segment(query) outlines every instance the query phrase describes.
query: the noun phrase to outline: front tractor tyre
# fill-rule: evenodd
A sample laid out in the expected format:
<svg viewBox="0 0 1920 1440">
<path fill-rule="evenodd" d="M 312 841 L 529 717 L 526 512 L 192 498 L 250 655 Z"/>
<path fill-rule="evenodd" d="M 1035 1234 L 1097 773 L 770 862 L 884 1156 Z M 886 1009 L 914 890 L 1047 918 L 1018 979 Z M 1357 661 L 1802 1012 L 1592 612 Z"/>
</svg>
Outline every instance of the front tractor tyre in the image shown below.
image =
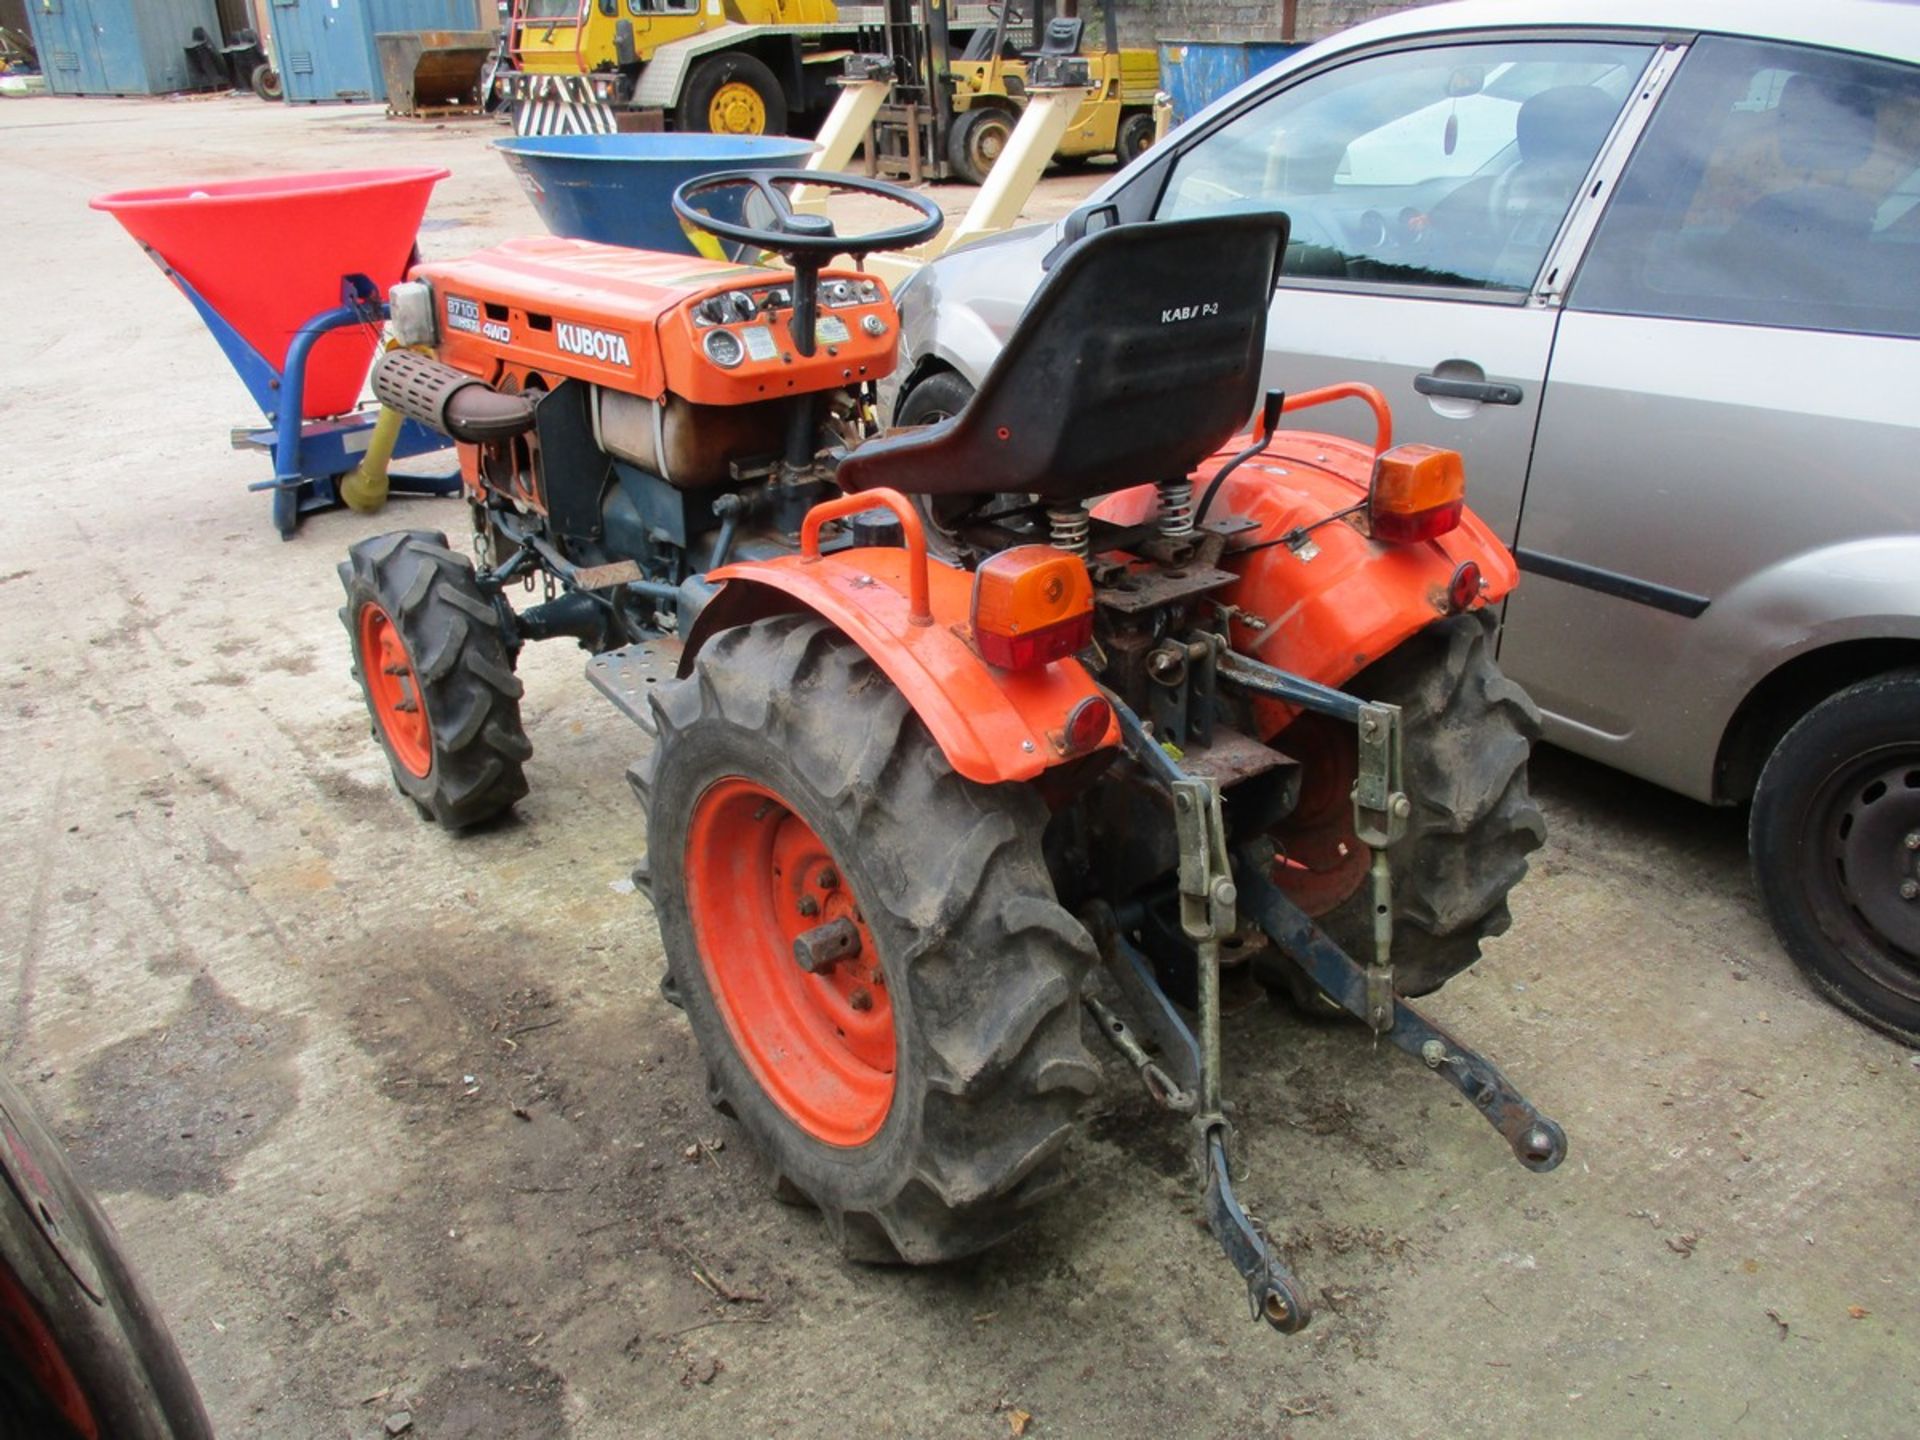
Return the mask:
<svg viewBox="0 0 1920 1440">
<path fill-rule="evenodd" d="M 901 695 L 863 653 L 817 617 L 781 616 L 720 633 L 701 651 L 691 675 L 656 691 L 657 746 L 629 775 L 646 809 L 650 885 L 671 975 L 707 1067 L 712 1098 L 744 1126 L 770 1164 L 775 1194 L 816 1204 L 845 1253 L 859 1261 L 925 1264 L 965 1257 L 1003 1240 L 1063 1178 L 1062 1151 L 1098 1072 L 1081 1039 L 1080 986 L 1094 955 L 1089 935 L 1058 903 L 1040 852 L 1047 808 L 1028 786 L 981 786 L 956 775 Z"/>
<path fill-rule="evenodd" d="M 1759 776 L 1749 822 L 1749 842 L 1756 885 L 1773 926 L 1792 958 L 1816 987 L 1844 1010 L 1909 1045 L 1920 1045 L 1920 669 L 1887 673 L 1846 688 L 1815 706 L 1782 737 Z"/>
<path fill-rule="evenodd" d="M 373 734 L 388 755 L 396 785 L 425 816 L 452 831 L 501 815 L 528 792 L 522 765 L 532 752 L 518 713 L 521 692 L 494 603 L 480 589 L 469 561 L 450 549 L 443 533 L 406 530 L 358 541 L 337 569 L 347 595 L 339 615 L 350 636 L 355 672 L 370 712 Z"/>
</svg>

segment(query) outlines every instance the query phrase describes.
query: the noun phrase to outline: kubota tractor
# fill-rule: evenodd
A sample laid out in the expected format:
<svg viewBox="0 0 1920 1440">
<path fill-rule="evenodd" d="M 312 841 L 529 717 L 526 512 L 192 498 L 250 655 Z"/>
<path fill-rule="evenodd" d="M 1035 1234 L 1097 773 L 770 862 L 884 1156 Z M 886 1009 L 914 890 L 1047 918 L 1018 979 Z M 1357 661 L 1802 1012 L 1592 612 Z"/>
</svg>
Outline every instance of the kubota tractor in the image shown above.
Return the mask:
<svg viewBox="0 0 1920 1440">
<path fill-rule="evenodd" d="M 1287 220 L 1270 213 L 1112 227 L 1064 245 L 979 393 L 950 420 L 873 437 L 872 385 L 895 363 L 897 316 L 882 284 L 835 261 L 931 239 L 939 210 L 885 183 L 810 173 L 736 172 L 689 182 L 673 198 L 682 218 L 768 263 L 731 264 L 540 237 L 417 268 L 391 301 L 398 341 L 375 369 L 379 397 L 458 441 L 475 529 L 475 563 L 423 530 L 361 541 L 341 568 L 357 672 L 400 790 L 449 829 L 498 816 L 527 791 L 515 656 L 526 640 L 570 635 L 592 653 L 588 675 L 651 739 L 628 778 L 648 813 L 638 888 L 652 900 L 667 956 L 666 990 L 694 1027 L 717 1103 L 759 1143 L 779 1194 L 814 1203 L 849 1256 L 924 1264 L 972 1254 L 1004 1238 L 1062 1178 L 1062 1147 L 1101 1074 L 1087 1046 L 1097 1032 L 1127 1057 L 1156 1102 L 1191 1124 L 1209 1223 L 1268 1323 L 1292 1331 L 1309 1316 L 1303 1293 L 1233 1195 L 1219 1037 L 1222 971 L 1243 968 L 1306 1005 L 1350 1014 L 1459 1088 L 1532 1170 L 1558 1165 L 1566 1140 L 1489 1062 L 1406 1003 L 1474 963 L 1543 832 L 1524 779 L 1535 709 L 1493 664 L 1491 609 L 1517 579 L 1509 554 L 1466 509 L 1457 454 L 1390 442 L 1387 406 L 1364 386 L 1261 398 L 1258 369 Z M 852 237 L 792 202 L 798 185 L 879 196 L 916 212 L 903 227 Z M 1374 406 L 1375 445 L 1279 429 L 1281 413 L 1348 397 Z M 523 581 L 541 598 L 516 610 L 508 596 Z"/>
</svg>

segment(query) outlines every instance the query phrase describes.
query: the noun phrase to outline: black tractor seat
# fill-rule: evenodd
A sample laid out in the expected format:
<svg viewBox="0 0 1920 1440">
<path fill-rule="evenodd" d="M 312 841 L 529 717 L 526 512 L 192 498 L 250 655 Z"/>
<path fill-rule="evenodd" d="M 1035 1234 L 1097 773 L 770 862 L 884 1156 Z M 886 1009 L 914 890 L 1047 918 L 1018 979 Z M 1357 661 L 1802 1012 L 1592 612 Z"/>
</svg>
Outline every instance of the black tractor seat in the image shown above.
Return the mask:
<svg viewBox="0 0 1920 1440">
<path fill-rule="evenodd" d="M 933 425 L 889 433 L 856 448 L 839 463 L 837 482 L 851 492 L 881 487 L 923 495 L 1023 493 L 1076 502 L 1137 485 L 1183 478 L 1247 422 L 1259 398 L 1268 311 L 1287 237 L 1287 216 L 1269 212 L 1116 226 L 1094 233 L 1067 250 L 1036 291 L 978 391 L 957 415 Z"/>
</svg>

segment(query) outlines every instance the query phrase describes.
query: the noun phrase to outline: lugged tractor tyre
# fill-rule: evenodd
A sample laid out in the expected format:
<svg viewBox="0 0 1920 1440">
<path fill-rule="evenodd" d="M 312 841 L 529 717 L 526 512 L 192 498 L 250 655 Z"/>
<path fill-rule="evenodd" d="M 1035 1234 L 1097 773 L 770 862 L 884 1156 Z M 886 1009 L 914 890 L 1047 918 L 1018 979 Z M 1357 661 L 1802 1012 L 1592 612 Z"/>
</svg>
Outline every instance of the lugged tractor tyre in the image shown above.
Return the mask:
<svg viewBox="0 0 1920 1440">
<path fill-rule="evenodd" d="M 1099 1073 L 1082 1040 L 1080 990 L 1095 953 L 1088 933 L 1057 901 L 1040 850 L 1047 809 L 1029 786 L 981 786 L 956 775 L 897 689 L 846 637 L 813 616 L 780 616 L 720 633 L 701 652 L 690 675 L 655 691 L 656 747 L 628 776 L 648 813 L 645 883 L 655 906 L 671 976 L 709 1072 L 710 1099 L 747 1129 L 769 1164 L 774 1195 L 813 1203 L 848 1257 L 872 1263 L 938 1263 L 974 1254 L 1006 1238 L 1064 1178 L 1062 1151 Z M 862 948 L 823 974 L 802 971 L 791 948 L 797 931 L 828 922 L 858 924 Z"/>
<path fill-rule="evenodd" d="M 387 753 L 397 787 L 416 804 L 423 816 L 452 831 L 470 827 L 505 812 L 529 791 L 523 768 L 532 751 L 518 711 L 522 692 L 493 602 L 480 590 L 470 562 L 450 548 L 443 533 L 402 530 L 357 542 L 337 569 L 347 597 L 339 615 L 350 636 L 355 677 L 367 702 L 374 736 Z"/>
<path fill-rule="evenodd" d="M 1545 820 L 1528 792 L 1527 767 L 1532 743 L 1540 734 L 1540 713 L 1526 692 L 1499 669 L 1494 657 L 1495 613 L 1484 609 L 1434 622 L 1340 687 L 1371 702 L 1399 704 L 1403 713 L 1403 776 L 1412 807 L 1406 834 L 1391 852 L 1394 925 L 1391 959 L 1398 993 L 1412 998 L 1433 992 L 1480 959 L 1482 941 L 1504 933 L 1512 924 L 1507 896 L 1526 874 L 1529 856 L 1545 839 Z M 1366 965 L 1373 953 L 1371 884 L 1363 878 L 1355 892 L 1319 919 L 1319 925 L 1357 961 Z"/>
</svg>

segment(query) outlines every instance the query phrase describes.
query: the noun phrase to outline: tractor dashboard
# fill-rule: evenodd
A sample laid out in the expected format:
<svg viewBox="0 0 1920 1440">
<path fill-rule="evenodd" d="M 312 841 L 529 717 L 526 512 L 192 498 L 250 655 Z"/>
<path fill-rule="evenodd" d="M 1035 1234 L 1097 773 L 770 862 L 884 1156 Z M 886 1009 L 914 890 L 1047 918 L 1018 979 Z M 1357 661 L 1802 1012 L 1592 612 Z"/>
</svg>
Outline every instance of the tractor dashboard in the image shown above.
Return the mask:
<svg viewBox="0 0 1920 1440">
<path fill-rule="evenodd" d="M 737 404 L 847 386 L 882 378 L 892 370 L 897 354 L 898 316 L 884 287 L 872 277 L 850 272 L 822 274 L 812 356 L 801 354 L 795 342 L 793 282 L 790 274 L 777 273 L 768 279 L 708 294 L 662 320 L 661 334 L 670 390 L 699 403 Z"/>
<path fill-rule="evenodd" d="M 422 264 L 412 277 L 431 286 L 436 347 L 443 362 L 491 383 L 510 371 L 574 379 L 657 400 L 671 393 L 698 404 L 739 405 L 854 385 L 887 376 L 897 359 L 898 318 L 888 291 L 876 279 L 857 271 L 823 271 L 813 355 L 801 354 L 792 333 L 794 279 L 789 271 L 542 236 L 511 241 L 457 260 Z"/>
</svg>

